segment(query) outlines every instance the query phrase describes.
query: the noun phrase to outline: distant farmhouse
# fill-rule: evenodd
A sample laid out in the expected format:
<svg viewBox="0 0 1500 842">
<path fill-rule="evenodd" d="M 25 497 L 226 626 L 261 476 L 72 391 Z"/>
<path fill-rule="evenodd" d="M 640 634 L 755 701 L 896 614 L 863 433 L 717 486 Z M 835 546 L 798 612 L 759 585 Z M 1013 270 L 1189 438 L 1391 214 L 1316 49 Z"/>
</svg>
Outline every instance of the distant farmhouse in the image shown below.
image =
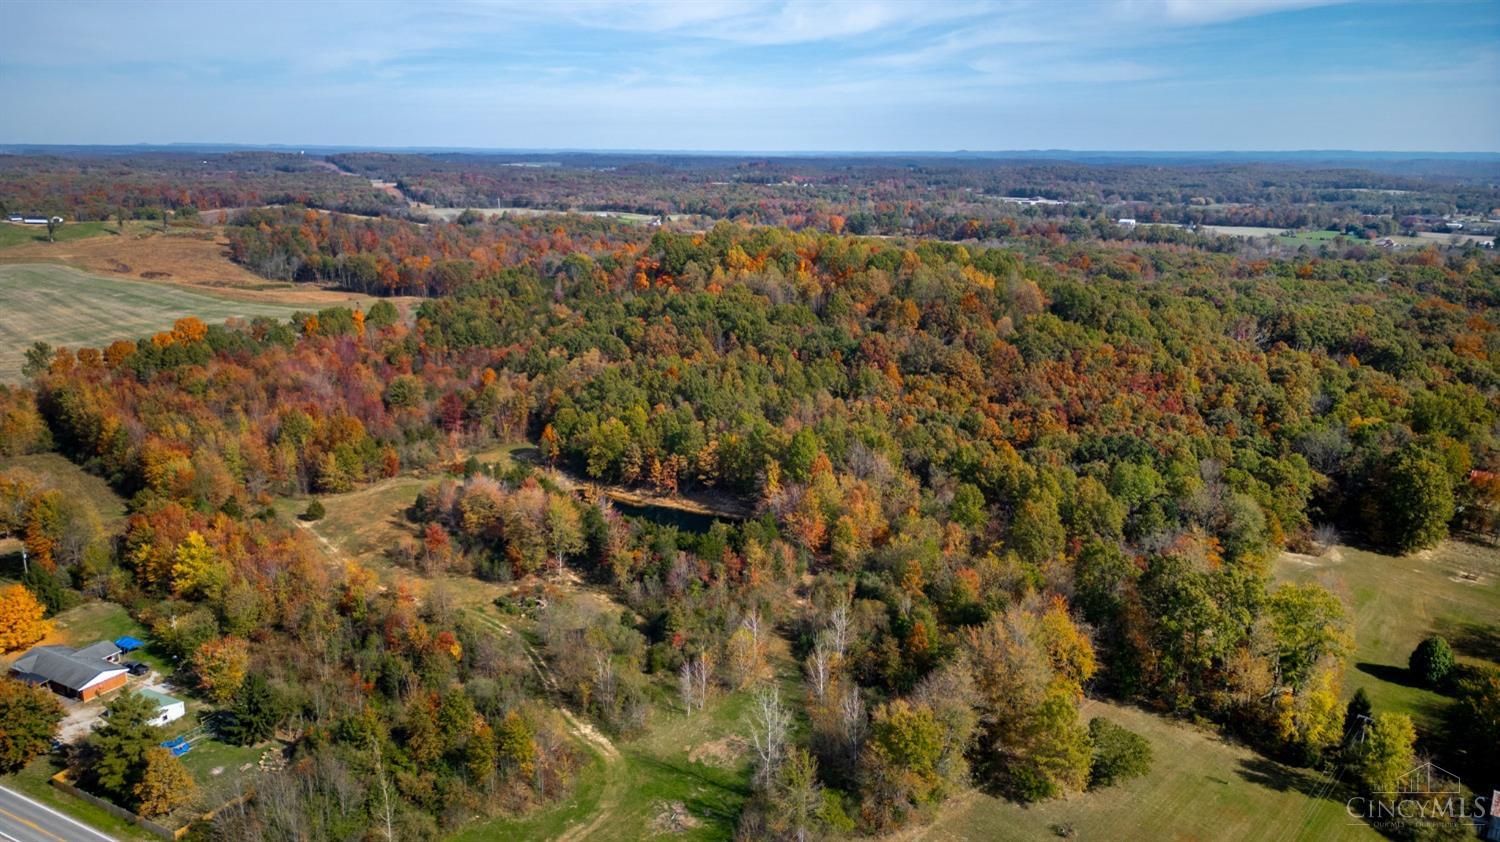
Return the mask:
<svg viewBox="0 0 1500 842">
<path fill-rule="evenodd" d="M 32 685 L 43 685 L 60 695 L 86 701 L 119 688 L 126 683 L 128 670 L 117 662 L 122 650 L 115 644 L 105 640 L 77 650 L 61 645 L 38 646 L 28 651 L 13 663 L 10 670 L 12 677 Z"/>
</svg>

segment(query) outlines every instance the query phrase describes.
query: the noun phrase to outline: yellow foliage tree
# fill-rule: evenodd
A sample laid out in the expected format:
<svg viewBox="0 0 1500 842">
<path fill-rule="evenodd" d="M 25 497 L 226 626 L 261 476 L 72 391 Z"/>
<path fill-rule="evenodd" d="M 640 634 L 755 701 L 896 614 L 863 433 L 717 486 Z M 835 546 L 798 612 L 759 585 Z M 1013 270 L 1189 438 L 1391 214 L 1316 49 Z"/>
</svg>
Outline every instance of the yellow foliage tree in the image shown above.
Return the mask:
<svg viewBox="0 0 1500 842">
<path fill-rule="evenodd" d="M 172 584 L 174 593 L 180 596 L 192 596 L 216 600 L 227 584 L 228 574 L 214 549 L 209 547 L 203 536 L 195 530 L 190 532 L 185 540 L 176 548 L 172 570 Z"/>
<path fill-rule="evenodd" d="M 45 609 L 28 588 L 20 584 L 14 584 L 0 589 L 0 652 L 13 650 L 28 646 L 43 638 L 51 629 L 51 622 L 44 619 Z"/>
<path fill-rule="evenodd" d="M 198 796 L 198 786 L 181 761 L 168 750 L 160 747 L 152 747 L 146 751 L 145 766 L 140 781 L 135 785 L 134 792 L 137 799 L 137 813 L 147 817 L 154 817 L 168 814 L 175 810 L 192 802 Z"/>
<path fill-rule="evenodd" d="M 216 703 L 223 704 L 232 699 L 242 685 L 249 668 L 249 644 L 243 639 L 231 636 L 227 636 L 201 644 L 193 659 L 193 665 L 198 677 L 200 686 Z"/>
</svg>

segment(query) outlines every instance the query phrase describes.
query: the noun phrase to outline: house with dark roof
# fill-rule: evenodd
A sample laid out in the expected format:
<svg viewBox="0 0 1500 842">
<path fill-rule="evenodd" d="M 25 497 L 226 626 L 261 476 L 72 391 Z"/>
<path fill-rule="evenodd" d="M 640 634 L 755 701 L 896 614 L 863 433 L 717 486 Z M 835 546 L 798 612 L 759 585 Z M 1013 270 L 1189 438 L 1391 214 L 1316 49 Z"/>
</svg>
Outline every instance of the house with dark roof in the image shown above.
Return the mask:
<svg viewBox="0 0 1500 842">
<path fill-rule="evenodd" d="M 59 695 L 87 700 L 119 688 L 127 682 L 128 670 L 117 663 L 120 653 L 119 647 L 106 640 L 77 650 L 61 645 L 38 646 L 26 652 L 12 664 L 10 670 L 12 677 L 34 685 L 44 685 Z"/>
</svg>

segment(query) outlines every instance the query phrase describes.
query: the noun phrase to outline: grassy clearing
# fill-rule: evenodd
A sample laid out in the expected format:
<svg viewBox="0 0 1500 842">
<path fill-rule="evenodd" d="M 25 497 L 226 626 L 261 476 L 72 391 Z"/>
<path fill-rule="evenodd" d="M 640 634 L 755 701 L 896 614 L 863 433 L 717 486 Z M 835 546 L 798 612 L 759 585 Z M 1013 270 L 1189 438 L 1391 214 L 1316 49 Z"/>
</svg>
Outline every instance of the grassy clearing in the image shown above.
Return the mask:
<svg viewBox="0 0 1500 842">
<path fill-rule="evenodd" d="M 48 243 L 46 227 L 42 225 L 31 225 L 5 222 L 0 224 L 0 249 L 31 242 Z M 68 242 L 97 236 L 110 235 L 118 236 L 118 232 L 112 227 L 107 227 L 105 223 L 104 222 L 66 223 L 58 228 L 54 234 L 54 242 Z"/>
<path fill-rule="evenodd" d="M 89 473 L 60 454 L 48 452 L 0 459 L 0 473 L 18 468 L 36 475 L 71 499 L 87 501 L 99 515 L 102 526 L 106 532 L 111 532 L 123 522 L 126 513 L 125 502 L 103 479 Z"/>
<path fill-rule="evenodd" d="M 113 640 L 126 635 L 144 639 L 146 630 L 127 613 L 123 607 L 115 603 L 100 601 L 94 601 L 77 606 L 58 615 L 54 620 L 54 632 L 66 645 L 79 646 L 102 640 Z"/>
<path fill-rule="evenodd" d="M 1103 716 L 1147 738 L 1153 746 L 1154 761 L 1149 775 L 1105 790 L 1025 807 L 973 791 L 954 799 L 931 825 L 902 835 L 911 840 L 1035 840 L 1059 837 L 1057 828 L 1071 826 L 1076 839 L 1239 840 L 1378 840 L 1377 832 L 1348 818 L 1342 795 L 1330 788 L 1328 779 L 1312 771 L 1288 768 L 1210 733 L 1133 708 L 1092 701 L 1085 704 L 1083 717 Z"/>
<path fill-rule="evenodd" d="M 1275 572 L 1279 581 L 1320 582 L 1344 599 L 1353 620 L 1355 650 L 1345 677 L 1345 693 L 1364 687 L 1376 710 L 1398 711 L 1410 714 L 1424 730 L 1436 729 L 1447 698 L 1410 683 L 1406 673 L 1407 658 L 1422 638 L 1435 633 L 1447 636 L 1462 660 L 1474 664 L 1486 662 L 1500 666 L 1500 551 L 1451 540 L 1435 549 L 1404 557 L 1393 557 L 1341 546 L 1322 559 L 1287 554 L 1280 559 Z"/>
<path fill-rule="evenodd" d="M 338 561 L 354 559 L 363 562 L 375 562 L 402 537 L 415 537 L 414 527 L 406 521 L 405 511 L 414 504 L 419 493 L 431 480 L 410 476 L 399 476 L 371 484 L 352 492 L 318 497 L 326 509 L 325 517 L 313 523 L 298 519 L 312 498 L 282 498 L 274 506 L 283 518 L 303 524 L 318 536 L 325 552 Z"/>
<path fill-rule="evenodd" d="M 630 742 L 618 743 L 622 758 L 612 762 L 592 747 L 593 759 L 581 772 L 572 796 L 522 817 L 476 823 L 451 838 L 455 840 L 528 839 L 567 839 L 571 842 L 603 842 L 649 838 L 655 835 L 652 825 L 666 803 L 681 802 L 700 824 L 670 838 L 686 840 L 721 840 L 731 838 L 742 805 L 749 794 L 749 762 L 744 756 L 688 759 L 694 747 L 743 735 L 748 692 L 721 695 L 704 710 L 690 716 L 658 710 L 649 733 Z"/>
<path fill-rule="evenodd" d="M 18 382 L 25 352 L 36 340 L 67 347 L 98 346 L 117 339 L 133 339 L 167 329 L 178 318 L 194 315 L 208 322 L 258 316 L 287 317 L 300 308 L 286 304 L 242 301 L 181 287 L 91 274 L 65 266 L 41 264 L 0 265 L 0 297 L 7 305 L 0 314 L 0 380 Z"/>
</svg>

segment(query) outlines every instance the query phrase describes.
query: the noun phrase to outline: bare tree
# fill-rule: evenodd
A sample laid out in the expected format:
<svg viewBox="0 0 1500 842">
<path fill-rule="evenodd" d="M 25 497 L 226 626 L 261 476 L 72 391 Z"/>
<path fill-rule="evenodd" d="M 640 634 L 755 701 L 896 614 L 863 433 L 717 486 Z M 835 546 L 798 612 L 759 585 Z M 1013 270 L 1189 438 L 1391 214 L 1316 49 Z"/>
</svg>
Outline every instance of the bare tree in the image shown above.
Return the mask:
<svg viewBox="0 0 1500 842">
<path fill-rule="evenodd" d="M 694 689 L 697 695 L 697 705 L 700 710 L 706 705 L 709 689 L 709 684 L 713 668 L 713 659 L 709 653 L 705 652 L 700 654 L 693 660 L 692 675 Z"/>
<path fill-rule="evenodd" d="M 807 659 L 806 669 L 809 682 L 817 698 L 821 701 L 826 697 L 832 674 L 834 654 L 826 640 L 826 635 L 820 634 L 817 642 Z"/>
<path fill-rule="evenodd" d="M 755 785 L 762 790 L 768 788 L 774 778 L 786 751 L 792 716 L 780 702 L 778 688 L 771 686 L 758 692 L 752 703 L 750 715 L 750 740 L 756 756 Z"/>
<path fill-rule="evenodd" d="M 374 754 L 376 778 L 379 785 L 382 803 L 380 816 L 383 820 L 385 835 L 387 842 L 394 842 L 395 838 L 393 822 L 394 816 L 389 795 L 388 784 L 384 771 L 381 748 L 378 738 L 371 737 L 371 741 Z"/>
<path fill-rule="evenodd" d="M 830 641 L 840 661 L 844 660 L 846 656 L 850 630 L 850 605 L 847 597 L 841 597 L 838 602 L 830 612 L 828 628 L 830 635 Z"/>
<path fill-rule="evenodd" d="M 866 710 L 862 697 L 857 686 L 851 686 L 846 688 L 839 701 L 839 713 L 842 735 L 851 750 L 856 750 L 863 741 L 867 726 Z"/>
</svg>

